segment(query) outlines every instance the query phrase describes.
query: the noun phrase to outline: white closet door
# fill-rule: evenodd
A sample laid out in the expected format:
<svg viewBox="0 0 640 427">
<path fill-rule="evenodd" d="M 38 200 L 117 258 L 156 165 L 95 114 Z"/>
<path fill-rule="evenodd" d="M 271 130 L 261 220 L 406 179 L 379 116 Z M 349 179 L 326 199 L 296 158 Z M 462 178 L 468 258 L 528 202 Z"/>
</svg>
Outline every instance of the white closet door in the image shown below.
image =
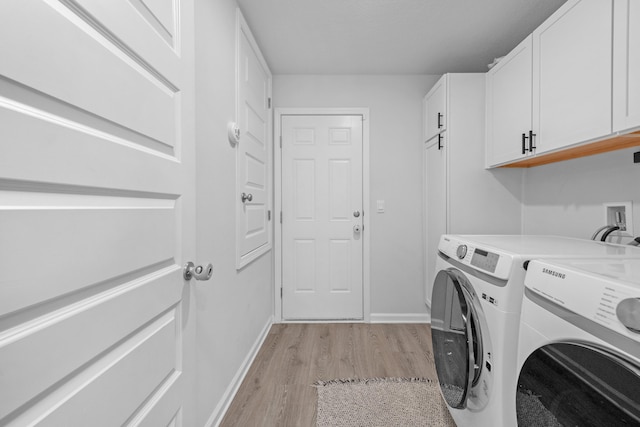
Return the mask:
<svg viewBox="0 0 640 427">
<path fill-rule="evenodd" d="M 271 237 L 269 225 L 269 198 L 271 194 L 269 186 L 271 138 L 271 111 L 270 106 L 271 74 L 240 12 L 238 12 L 238 114 L 238 123 L 241 133 L 240 140 L 237 146 L 236 187 L 236 267 L 241 268 L 271 249 Z"/>
<path fill-rule="evenodd" d="M 5 0 L 0 3 L 0 297 L 0 424 L 20 426 L 36 424 L 53 426 L 192 425 L 195 421 L 193 385 L 194 347 L 193 301 L 191 284 L 182 279 L 182 264 L 195 256 L 193 94 L 193 2 L 173 1 Z"/>
</svg>

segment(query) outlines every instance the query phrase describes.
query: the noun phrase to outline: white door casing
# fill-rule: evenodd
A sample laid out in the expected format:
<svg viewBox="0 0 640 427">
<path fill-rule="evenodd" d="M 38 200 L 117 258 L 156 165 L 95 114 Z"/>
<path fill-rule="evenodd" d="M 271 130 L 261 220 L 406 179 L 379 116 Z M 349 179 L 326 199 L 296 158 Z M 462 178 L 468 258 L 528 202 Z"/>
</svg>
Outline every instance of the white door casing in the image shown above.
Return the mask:
<svg viewBox="0 0 640 427">
<path fill-rule="evenodd" d="M 363 229 L 363 175 L 363 115 L 281 115 L 282 206 L 282 317 L 287 320 L 318 320 L 363 319 L 363 244 L 368 230 Z"/>
<path fill-rule="evenodd" d="M 0 425 L 195 425 L 194 367 L 195 323 L 192 285 L 182 279 L 182 263 L 195 258 L 195 192 L 193 101 L 193 1 L 171 1 L 9 0 L 0 2 L 0 226 Z"/>
<path fill-rule="evenodd" d="M 271 249 L 270 207 L 271 203 L 271 179 L 272 121 L 270 101 L 272 75 L 239 9 L 237 10 L 237 121 L 241 134 L 236 153 L 236 268 L 240 269 Z"/>
</svg>

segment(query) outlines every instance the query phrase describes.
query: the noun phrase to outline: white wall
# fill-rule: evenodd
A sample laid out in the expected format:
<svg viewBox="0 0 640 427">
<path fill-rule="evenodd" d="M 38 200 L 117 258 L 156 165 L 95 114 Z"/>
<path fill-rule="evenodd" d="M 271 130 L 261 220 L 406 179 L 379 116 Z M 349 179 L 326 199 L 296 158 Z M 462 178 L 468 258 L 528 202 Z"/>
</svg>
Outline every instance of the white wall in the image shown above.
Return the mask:
<svg viewBox="0 0 640 427">
<path fill-rule="evenodd" d="M 199 263 L 212 262 L 215 268 L 211 281 L 197 283 L 197 377 L 198 414 L 197 425 L 204 425 L 225 397 L 225 393 L 252 347 L 272 318 L 272 251 L 266 254 L 239 272 L 235 268 L 235 202 L 238 196 L 235 192 L 235 149 L 228 143 L 226 126 L 228 121 L 235 121 L 235 38 L 236 0 L 196 0 L 196 62 L 197 210 L 197 254 Z"/>
<path fill-rule="evenodd" d="M 377 76 L 275 75 L 273 81 L 274 106 L 279 107 L 368 107 L 370 111 L 370 195 L 371 204 L 366 211 L 371 219 L 370 241 L 371 253 L 371 314 L 425 314 L 423 276 L 422 221 L 422 98 L 440 76 L 415 75 L 399 76 Z M 376 202 L 379 198 L 385 201 L 386 213 L 376 213 Z"/>
<path fill-rule="evenodd" d="M 552 234 L 583 238 L 590 238 L 596 229 L 605 224 L 605 220 L 603 203 L 633 201 L 634 223 L 635 236 L 640 236 L 640 164 L 633 164 L 633 152 L 640 150 L 636 148 L 628 149 L 531 168 L 525 171 L 523 229 L 525 234 Z M 626 243 L 629 239 L 614 239 L 609 241 Z"/>
</svg>

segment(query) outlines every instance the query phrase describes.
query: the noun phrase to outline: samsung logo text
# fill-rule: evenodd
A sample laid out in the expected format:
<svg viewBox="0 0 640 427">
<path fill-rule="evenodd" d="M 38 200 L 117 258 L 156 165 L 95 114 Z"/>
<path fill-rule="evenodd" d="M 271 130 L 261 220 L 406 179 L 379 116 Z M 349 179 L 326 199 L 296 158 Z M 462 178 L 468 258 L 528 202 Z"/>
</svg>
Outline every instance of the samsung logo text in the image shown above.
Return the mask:
<svg viewBox="0 0 640 427">
<path fill-rule="evenodd" d="M 551 275 L 551 276 L 563 279 L 565 279 L 566 274 L 560 273 L 556 271 L 545 268 L 543 268 L 542 272 L 545 274 Z"/>
</svg>

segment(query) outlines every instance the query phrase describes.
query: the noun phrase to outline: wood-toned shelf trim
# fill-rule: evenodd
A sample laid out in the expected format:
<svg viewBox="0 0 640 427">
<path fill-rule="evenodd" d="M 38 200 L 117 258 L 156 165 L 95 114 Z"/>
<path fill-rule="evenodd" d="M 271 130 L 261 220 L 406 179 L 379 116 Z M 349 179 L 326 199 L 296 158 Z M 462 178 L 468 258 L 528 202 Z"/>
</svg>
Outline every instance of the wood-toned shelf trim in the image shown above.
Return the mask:
<svg viewBox="0 0 640 427">
<path fill-rule="evenodd" d="M 616 136 L 600 141 L 585 144 L 562 150 L 529 158 L 512 163 L 500 166 L 502 168 L 527 168 L 583 157 L 632 147 L 636 146 L 640 146 L 640 130 L 632 133 Z"/>
</svg>

